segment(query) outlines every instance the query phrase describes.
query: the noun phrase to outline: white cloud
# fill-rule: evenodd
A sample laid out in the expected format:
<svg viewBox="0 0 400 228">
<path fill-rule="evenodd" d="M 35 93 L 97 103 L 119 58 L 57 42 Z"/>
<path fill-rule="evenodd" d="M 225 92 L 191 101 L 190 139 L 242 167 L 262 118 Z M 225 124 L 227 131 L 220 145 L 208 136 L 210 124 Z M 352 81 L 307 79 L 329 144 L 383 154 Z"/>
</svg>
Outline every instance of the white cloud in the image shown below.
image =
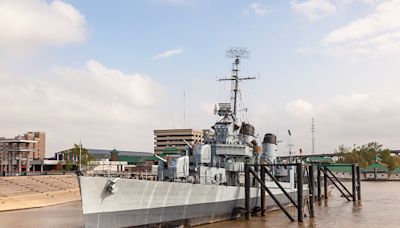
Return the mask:
<svg viewBox="0 0 400 228">
<path fill-rule="evenodd" d="M 161 98 L 162 88 L 148 76 L 140 74 L 126 74 L 120 71 L 108 68 L 95 60 L 89 60 L 84 68 L 80 69 L 65 67 L 59 67 L 53 70 L 47 75 L 24 77 L 0 73 L 0 106 L 8 110 L 0 113 L 1 127 L 0 136 L 12 136 L 30 130 L 42 130 L 48 133 L 48 154 L 69 147 L 81 137 L 87 146 L 111 148 L 115 146 L 133 150 L 145 149 L 151 152 L 152 134 L 157 113 L 153 110 Z"/>
<path fill-rule="evenodd" d="M 256 3 L 251 3 L 248 7 L 249 10 L 254 12 L 256 15 L 263 16 L 269 14 L 271 11 L 268 7 L 260 3 L 254 2 Z"/>
<path fill-rule="evenodd" d="M 400 46 L 400 0 L 393 0 L 389 1 L 384 1 L 376 5 L 368 16 L 353 21 L 348 24 L 329 33 L 325 37 L 321 42 L 323 51 L 330 53 L 346 53 L 366 55 L 385 54 L 393 54 L 399 56 Z"/>
<path fill-rule="evenodd" d="M 109 103 L 115 102 L 137 107 L 154 105 L 156 96 L 154 96 L 157 91 L 154 87 L 154 81 L 148 76 L 140 74 L 125 74 L 117 70 L 107 68 L 97 61 L 95 60 L 88 60 L 85 69 L 76 69 L 65 67 L 55 69 L 54 72 L 58 77 L 57 79 L 68 82 L 62 85 L 64 87 L 71 86 L 70 90 L 79 93 L 84 92 L 81 95 L 87 98 L 96 99 L 99 97 L 104 96 L 100 101 L 95 101 Z M 75 83 L 75 82 L 80 84 L 78 88 Z"/>
<path fill-rule="evenodd" d="M 291 113 L 300 118 L 302 118 L 305 116 L 310 117 L 308 116 L 312 116 L 314 112 L 314 108 L 312 104 L 308 102 L 301 99 L 298 99 L 298 100 L 291 102 L 287 104 L 286 108 L 289 113 Z"/>
<path fill-rule="evenodd" d="M 335 14 L 337 10 L 336 6 L 332 4 L 329 0 L 307 0 L 303 2 L 299 2 L 298 0 L 292 0 L 291 3 L 293 10 L 301 14 L 305 15 L 308 19 L 313 20 L 319 19 L 328 16 Z"/>
<path fill-rule="evenodd" d="M 380 2 L 385 1 L 383 0 L 337 0 L 335 1 L 339 4 L 350 4 L 359 2 L 362 3 L 370 5 L 374 5 Z"/>
<path fill-rule="evenodd" d="M 158 54 L 153 57 L 154 61 L 155 60 L 162 58 L 166 58 L 176 55 L 181 54 L 183 51 L 183 49 L 171 49 L 173 50 L 168 50 L 164 52 Z"/>
<path fill-rule="evenodd" d="M 293 126 L 297 131 L 297 145 L 310 146 L 310 134 L 311 118 L 315 118 L 317 126 L 317 141 L 319 152 L 331 152 L 341 144 L 350 145 L 357 144 L 359 145 L 373 141 L 377 141 L 384 144 L 386 147 L 397 148 L 397 135 L 392 133 L 400 127 L 400 117 L 398 114 L 400 111 L 400 96 L 398 93 L 384 92 L 359 93 L 355 92 L 350 94 L 338 95 L 322 103 L 310 104 L 312 103 L 302 100 L 292 102 L 287 105 L 287 111 L 290 117 L 294 117 Z"/>
<path fill-rule="evenodd" d="M 0 48 L 18 49 L 22 50 L 26 48 L 35 48 L 44 45 L 62 45 L 70 43 L 75 43 L 85 41 L 87 30 L 85 17 L 73 6 L 62 1 L 53 1 L 49 2 L 40 0 L 13 0 L 11 1 L 0 1 Z"/>
</svg>

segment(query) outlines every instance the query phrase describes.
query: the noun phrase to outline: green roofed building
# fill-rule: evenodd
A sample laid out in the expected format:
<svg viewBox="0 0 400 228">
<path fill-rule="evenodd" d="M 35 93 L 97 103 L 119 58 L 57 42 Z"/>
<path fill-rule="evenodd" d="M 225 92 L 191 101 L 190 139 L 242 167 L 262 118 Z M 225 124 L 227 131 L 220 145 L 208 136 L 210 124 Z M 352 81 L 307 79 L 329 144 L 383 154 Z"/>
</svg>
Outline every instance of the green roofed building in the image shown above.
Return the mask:
<svg viewBox="0 0 400 228">
<path fill-rule="evenodd" d="M 396 168 L 390 173 L 389 180 L 400 180 L 400 166 Z"/>
<path fill-rule="evenodd" d="M 103 149 L 89 149 L 88 147 L 88 154 L 93 157 L 94 157 L 96 161 L 106 160 L 115 161 L 127 161 L 129 165 L 130 164 L 134 164 L 141 160 L 142 158 L 147 157 L 153 157 L 153 153 L 148 152 L 128 151 L 119 151 L 115 149 L 111 150 Z M 55 153 L 55 156 L 56 160 L 62 160 L 79 161 L 79 159 L 78 155 L 72 153 L 72 149 L 69 149 Z"/>
<path fill-rule="evenodd" d="M 394 173 L 400 174 L 400 166 L 396 168 L 391 172 Z"/>
<path fill-rule="evenodd" d="M 310 156 L 312 157 L 308 157 L 306 161 L 309 163 L 321 163 L 328 164 L 333 163 L 333 159 L 329 157 L 317 156 Z"/>
<path fill-rule="evenodd" d="M 330 166 L 327 167 L 333 172 L 338 172 L 351 173 L 352 171 L 352 166 L 348 164 L 336 163 L 334 165 Z"/>
<path fill-rule="evenodd" d="M 336 163 L 329 166 L 328 164 L 327 168 L 338 178 L 343 179 L 351 179 L 352 177 L 352 166 L 348 164 L 340 163 Z"/>
<path fill-rule="evenodd" d="M 180 150 L 178 150 L 178 149 L 174 147 L 169 147 L 171 148 L 165 148 L 162 152 L 162 154 L 179 154 Z"/>
<path fill-rule="evenodd" d="M 123 155 L 119 155 L 119 161 L 127 161 L 129 165 L 133 165 L 146 164 L 148 165 L 157 164 L 159 159 L 154 156 L 153 154 L 148 153 L 146 154 L 142 154 L 138 156 L 131 156 Z M 174 148 L 170 147 L 172 148 L 167 148 L 160 154 L 157 156 L 164 157 L 170 155 L 175 155 L 180 154 L 180 151 L 178 149 Z"/>
<path fill-rule="evenodd" d="M 363 170 L 365 172 L 387 172 L 390 170 L 387 167 L 382 164 L 378 163 L 373 163 L 375 164 L 372 164 Z"/>
<path fill-rule="evenodd" d="M 368 180 L 388 180 L 389 174 L 389 169 L 385 166 L 379 163 L 374 163 L 367 167 L 368 168 L 363 169 L 363 173 L 365 174 L 365 179 Z"/>
</svg>

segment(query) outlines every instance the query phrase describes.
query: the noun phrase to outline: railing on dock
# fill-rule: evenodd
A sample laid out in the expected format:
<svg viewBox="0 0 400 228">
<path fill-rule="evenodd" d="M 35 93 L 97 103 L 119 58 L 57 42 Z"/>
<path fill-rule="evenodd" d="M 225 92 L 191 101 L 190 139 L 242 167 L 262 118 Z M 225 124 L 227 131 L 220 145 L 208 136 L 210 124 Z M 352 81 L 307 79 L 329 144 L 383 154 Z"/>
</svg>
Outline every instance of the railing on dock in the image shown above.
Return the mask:
<svg viewBox="0 0 400 228">
<path fill-rule="evenodd" d="M 260 200 L 261 210 L 260 208 L 261 216 L 265 216 L 265 193 L 266 191 L 275 203 L 293 223 L 295 220 L 285 207 L 276 196 L 265 183 L 266 174 L 278 187 L 291 203 L 297 210 L 297 222 L 303 222 L 305 216 L 304 209 L 304 182 L 307 181 L 309 191 L 307 203 L 310 218 L 315 216 L 314 207 L 315 198 L 319 201 L 322 199 L 321 194 L 321 182 L 323 182 L 324 188 L 324 198 L 328 199 L 328 179 L 341 193 L 350 202 L 349 196 L 354 201 L 361 200 L 361 180 L 360 167 L 356 164 L 340 164 L 340 166 L 351 166 L 352 172 L 352 193 L 345 186 L 333 173 L 328 167 L 336 164 L 326 164 L 316 163 L 304 164 L 300 163 L 280 164 L 253 164 L 245 163 L 245 216 L 247 220 L 251 218 L 250 198 L 251 176 L 259 184 L 261 191 Z M 278 166 L 296 168 L 296 186 L 297 202 L 283 187 L 278 180 L 267 167 L 276 167 Z M 315 178 L 315 167 L 317 174 L 317 178 Z M 307 179 L 305 179 L 305 173 L 307 173 Z M 317 185 L 315 188 L 315 181 Z M 314 193 L 316 189 L 317 194 Z"/>
<path fill-rule="evenodd" d="M 265 191 L 273 199 L 275 203 L 286 215 L 293 223 L 295 220 L 285 207 L 265 184 L 265 174 L 267 174 L 283 193 L 289 200 L 297 210 L 298 213 L 297 220 L 302 223 L 304 217 L 303 204 L 303 189 L 304 177 L 303 166 L 308 166 L 300 163 L 292 163 L 290 164 L 245 164 L 245 203 L 246 219 L 251 219 L 250 198 L 250 175 L 251 173 L 256 181 L 260 184 L 261 190 L 261 215 L 264 216 L 265 214 Z M 266 167 L 272 167 L 274 166 L 283 166 L 296 167 L 296 173 L 302 175 L 297 175 L 297 202 L 291 197 L 278 181 Z M 260 171 L 260 176 L 251 168 L 258 167 Z M 310 215 L 314 213 L 310 213 Z"/>
<path fill-rule="evenodd" d="M 321 197 L 321 173 L 325 174 L 323 179 L 324 184 L 324 198 L 327 199 L 328 197 L 327 187 L 328 183 L 328 178 L 332 184 L 338 189 L 342 196 L 346 198 L 349 201 L 354 201 L 361 200 L 361 175 L 360 166 L 356 163 L 354 164 L 316 164 L 317 168 L 317 187 L 318 185 L 317 192 L 318 190 L 317 197 L 320 201 Z M 336 167 L 334 166 L 347 167 L 351 166 L 352 186 L 352 192 L 349 191 L 342 182 L 343 181 L 339 180 L 329 168 L 330 167 Z"/>
</svg>

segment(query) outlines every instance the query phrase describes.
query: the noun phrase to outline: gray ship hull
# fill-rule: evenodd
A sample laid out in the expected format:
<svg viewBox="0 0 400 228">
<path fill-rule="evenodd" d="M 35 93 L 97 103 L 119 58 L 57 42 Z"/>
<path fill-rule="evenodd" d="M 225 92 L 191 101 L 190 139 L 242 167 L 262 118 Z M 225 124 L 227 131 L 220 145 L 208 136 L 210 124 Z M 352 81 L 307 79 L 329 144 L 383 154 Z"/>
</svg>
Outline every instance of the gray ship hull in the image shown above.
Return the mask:
<svg viewBox="0 0 400 228">
<path fill-rule="evenodd" d="M 231 219 L 237 217 L 241 207 L 244 208 L 244 188 L 232 186 L 206 185 L 183 183 L 150 181 L 129 179 L 121 179 L 117 181 L 118 190 L 114 194 L 108 193 L 105 187 L 108 178 L 102 177 L 80 177 L 79 180 L 81 192 L 83 213 L 86 228 L 99 228 L 144 226 L 149 227 L 161 225 L 168 227 L 175 227 L 180 225 L 187 226 L 196 225 Z M 258 207 L 260 203 L 259 196 L 261 191 L 257 188 L 251 188 L 251 208 Z M 288 199 L 277 189 L 272 189 L 273 193 L 280 199 L 283 204 L 289 204 Z M 276 206 L 268 194 L 266 198 L 267 209 L 271 209 Z M 296 195 L 294 191 L 291 191 L 294 199 Z"/>
</svg>

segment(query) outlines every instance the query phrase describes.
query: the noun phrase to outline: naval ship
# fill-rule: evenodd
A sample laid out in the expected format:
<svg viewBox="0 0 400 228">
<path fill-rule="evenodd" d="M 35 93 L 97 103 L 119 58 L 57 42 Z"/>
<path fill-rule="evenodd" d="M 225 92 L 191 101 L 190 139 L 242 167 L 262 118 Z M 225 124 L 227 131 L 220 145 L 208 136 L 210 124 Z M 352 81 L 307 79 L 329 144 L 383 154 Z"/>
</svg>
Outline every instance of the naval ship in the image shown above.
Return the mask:
<svg viewBox="0 0 400 228">
<path fill-rule="evenodd" d="M 254 126 L 246 122 L 242 122 L 237 117 L 238 107 L 239 83 L 252 77 L 239 77 L 239 67 L 241 58 L 245 53 L 243 49 L 232 49 L 227 53 L 234 58 L 231 76 L 220 81 L 231 81 L 231 101 L 227 103 L 219 103 L 215 109 L 215 114 L 219 116 L 219 120 L 211 127 L 213 134 L 206 134 L 204 144 L 188 145 L 182 154 L 169 156 L 164 158 L 154 155 L 159 159 L 157 181 L 97 176 L 79 176 L 79 182 L 85 227 L 90 228 L 133 227 L 167 227 L 190 226 L 237 218 L 245 205 L 244 170 L 245 161 L 255 164 L 262 163 L 276 163 L 277 141 L 274 134 L 265 134 L 261 147 L 257 141 Z M 259 186 L 252 180 L 253 185 L 250 189 L 250 208 L 259 208 L 261 191 Z M 288 205 L 289 201 L 277 187 L 274 182 L 266 179 L 265 183 L 282 204 Z M 294 195 L 295 191 L 293 178 L 287 178 L 292 181 L 280 183 L 287 192 Z M 270 196 L 266 194 L 266 204 L 267 210 L 276 206 Z"/>
</svg>

